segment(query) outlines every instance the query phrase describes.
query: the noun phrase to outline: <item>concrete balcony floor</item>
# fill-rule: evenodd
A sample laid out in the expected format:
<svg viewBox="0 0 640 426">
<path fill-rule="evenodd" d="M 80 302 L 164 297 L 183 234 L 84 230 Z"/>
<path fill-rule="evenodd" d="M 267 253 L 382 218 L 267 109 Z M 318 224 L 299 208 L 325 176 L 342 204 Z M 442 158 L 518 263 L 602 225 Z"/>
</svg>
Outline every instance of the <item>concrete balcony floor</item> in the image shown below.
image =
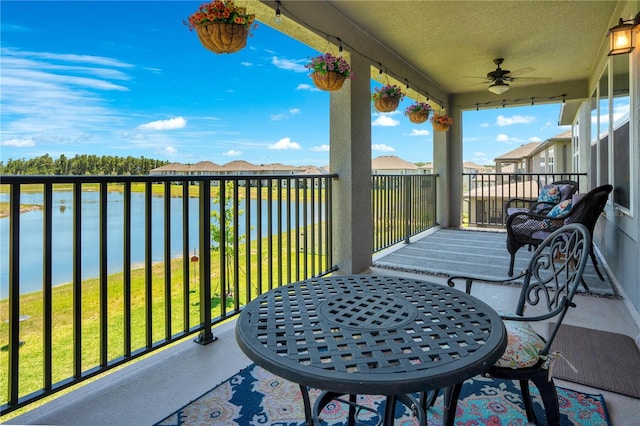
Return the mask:
<svg viewBox="0 0 640 426">
<path fill-rule="evenodd" d="M 213 331 L 218 340 L 204 347 L 188 339 L 83 386 L 27 413 L 7 421 L 6 424 L 88 425 L 152 425 L 188 403 L 250 364 L 250 360 L 242 353 L 236 343 L 234 333 L 235 320 L 216 327 Z M 570 310 L 565 320 L 568 324 L 621 333 L 634 337 L 640 335 L 640 330 L 624 300 L 618 300 L 578 295 L 575 300 L 579 308 Z M 556 385 L 590 393 L 603 394 L 613 425 L 637 425 L 640 411 L 640 400 L 625 396 L 556 379 Z M 519 289 L 506 286 L 497 286 L 479 283 L 473 293 L 498 310 L 507 310 L 516 303 Z M 371 269 L 373 274 L 402 276 L 428 280 L 444 284 L 445 279 L 385 270 Z"/>
</svg>

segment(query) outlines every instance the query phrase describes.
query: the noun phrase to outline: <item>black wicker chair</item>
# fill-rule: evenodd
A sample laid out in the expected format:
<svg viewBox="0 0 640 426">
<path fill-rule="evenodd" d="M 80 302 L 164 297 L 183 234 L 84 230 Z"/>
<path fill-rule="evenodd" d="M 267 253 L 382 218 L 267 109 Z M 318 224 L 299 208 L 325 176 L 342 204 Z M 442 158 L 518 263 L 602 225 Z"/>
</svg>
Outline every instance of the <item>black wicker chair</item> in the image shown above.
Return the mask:
<svg viewBox="0 0 640 426">
<path fill-rule="evenodd" d="M 569 210 L 556 217 L 551 218 L 545 214 L 539 214 L 527 212 L 513 213 L 507 220 L 506 226 L 507 232 L 507 249 L 511 257 L 508 275 L 512 277 L 516 252 L 522 247 L 528 245 L 536 247 L 555 230 L 569 223 L 580 223 L 586 226 L 592 238 L 595 225 L 606 204 L 609 195 L 614 187 L 607 184 L 598 187 L 585 194 L 574 194 L 574 202 Z M 591 245 L 590 255 L 597 273 L 601 280 L 605 280 L 598 267 L 597 260 Z"/>
<path fill-rule="evenodd" d="M 553 380 L 550 367 L 558 353 L 549 353 L 552 342 L 569 308 L 575 306 L 572 299 L 580 283 L 589 255 L 591 244 L 591 234 L 583 224 L 569 224 L 555 231 L 539 245 L 522 275 L 503 281 L 490 281 L 483 279 L 476 279 L 484 282 L 505 284 L 515 280 L 524 280 L 514 315 L 501 314 L 507 330 L 509 343 L 501 359 L 483 375 L 489 377 L 519 381 L 528 422 L 538 423 L 532 407 L 529 389 L 529 381 L 533 382 L 540 392 L 548 425 L 559 425 L 560 421 L 558 396 Z M 444 425 L 453 425 L 458 400 L 463 383 L 446 388 L 444 406 Z M 553 319 L 555 325 L 546 339 L 538 334 L 530 324 Z M 447 284 L 453 288 L 457 282 L 465 283 L 465 292 L 470 293 L 476 277 L 450 277 Z M 435 390 L 428 398 L 426 394 L 421 394 L 421 402 L 426 409 L 434 404 L 439 392 Z"/>
<path fill-rule="evenodd" d="M 512 198 L 507 201 L 504 206 L 505 217 L 508 217 L 512 214 L 519 212 L 528 212 L 542 214 L 546 212 L 559 203 L 567 199 L 570 199 L 578 189 L 578 183 L 571 180 L 561 180 L 559 181 L 555 181 L 550 184 L 543 187 L 544 188 L 555 186 L 559 189 L 559 198 L 557 202 L 544 201 L 521 198 Z"/>
</svg>

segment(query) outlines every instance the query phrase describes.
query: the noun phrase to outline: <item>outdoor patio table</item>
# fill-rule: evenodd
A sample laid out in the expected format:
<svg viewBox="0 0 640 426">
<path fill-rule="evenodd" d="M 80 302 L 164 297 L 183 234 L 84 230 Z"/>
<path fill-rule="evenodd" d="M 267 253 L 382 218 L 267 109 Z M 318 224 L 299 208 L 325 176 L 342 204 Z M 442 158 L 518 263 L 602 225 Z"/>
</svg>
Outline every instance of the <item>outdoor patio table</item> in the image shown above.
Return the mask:
<svg viewBox="0 0 640 426">
<path fill-rule="evenodd" d="M 326 404 L 337 397 L 350 394 L 349 422 L 353 424 L 355 395 L 386 395 L 384 424 L 392 425 L 396 400 L 410 407 L 421 422 L 427 423 L 424 408 L 409 394 L 450 387 L 485 371 L 497 361 L 505 349 L 507 340 L 503 322 L 491 307 L 470 295 L 443 285 L 406 278 L 368 275 L 353 275 L 309 279 L 276 288 L 256 298 L 243 309 L 236 324 L 236 338 L 242 351 L 258 365 L 277 375 L 300 385 L 307 425 L 319 424 L 318 416 Z M 318 398 L 312 412 L 308 387 L 325 390 Z"/>
</svg>

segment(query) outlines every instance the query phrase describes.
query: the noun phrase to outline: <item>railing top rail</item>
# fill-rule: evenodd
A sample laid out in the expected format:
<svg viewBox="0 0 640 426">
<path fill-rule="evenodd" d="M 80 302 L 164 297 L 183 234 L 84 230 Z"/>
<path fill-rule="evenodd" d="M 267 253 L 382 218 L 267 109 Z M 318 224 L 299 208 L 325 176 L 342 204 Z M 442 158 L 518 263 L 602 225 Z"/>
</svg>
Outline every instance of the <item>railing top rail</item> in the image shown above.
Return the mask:
<svg viewBox="0 0 640 426">
<path fill-rule="evenodd" d="M 175 175 L 112 175 L 72 176 L 28 175 L 0 175 L 0 184 L 33 183 L 51 183 L 116 182 L 144 182 L 148 181 L 159 182 L 172 182 L 185 181 L 183 182 L 212 180 L 241 181 L 251 179 L 293 179 L 297 178 L 301 179 L 312 178 L 337 178 L 338 174 L 297 174 L 273 175 L 257 174 L 235 175 L 193 175 L 177 174 Z"/>
<path fill-rule="evenodd" d="M 512 176 L 587 176 L 587 172 L 555 172 L 551 173 L 543 172 L 529 172 L 525 173 L 513 172 L 504 172 L 496 173 L 490 172 L 492 173 L 461 173 L 465 176 L 484 175 Z"/>
</svg>

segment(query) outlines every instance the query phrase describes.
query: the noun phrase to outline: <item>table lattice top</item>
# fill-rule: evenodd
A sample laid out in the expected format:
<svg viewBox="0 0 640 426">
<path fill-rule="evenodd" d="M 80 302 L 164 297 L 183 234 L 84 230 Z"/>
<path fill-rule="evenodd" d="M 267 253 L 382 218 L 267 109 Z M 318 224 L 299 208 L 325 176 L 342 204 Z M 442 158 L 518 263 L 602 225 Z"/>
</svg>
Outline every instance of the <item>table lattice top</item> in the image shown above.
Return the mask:
<svg viewBox="0 0 640 426">
<path fill-rule="evenodd" d="M 241 349 L 257 364 L 279 376 L 301 384 L 335 392 L 378 394 L 401 394 L 445 387 L 462 381 L 486 370 L 498 360 L 506 345 L 506 335 L 501 319 L 488 305 L 465 293 L 445 286 L 412 279 L 365 275 L 311 279 L 277 288 L 262 295 L 247 305 L 239 317 L 236 327 L 236 336 Z"/>
</svg>

